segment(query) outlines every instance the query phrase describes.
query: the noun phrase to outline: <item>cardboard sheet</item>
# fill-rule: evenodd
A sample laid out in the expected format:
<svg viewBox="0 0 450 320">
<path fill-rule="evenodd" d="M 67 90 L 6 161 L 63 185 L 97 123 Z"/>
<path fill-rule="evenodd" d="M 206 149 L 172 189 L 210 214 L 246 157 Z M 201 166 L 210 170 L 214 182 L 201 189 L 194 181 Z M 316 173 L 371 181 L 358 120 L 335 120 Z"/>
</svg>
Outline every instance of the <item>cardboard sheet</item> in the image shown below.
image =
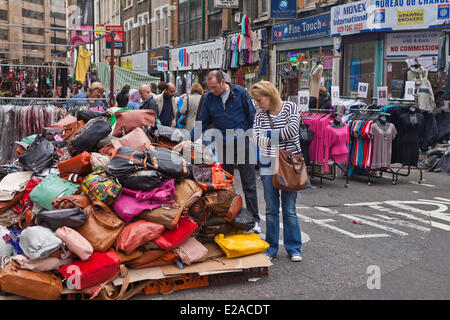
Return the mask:
<svg viewBox="0 0 450 320">
<path fill-rule="evenodd" d="M 162 271 L 165 276 L 173 276 L 181 274 L 190 273 L 201 273 L 217 271 L 223 271 L 227 270 L 232 271 L 238 269 L 245 269 L 259 267 L 268 267 L 272 265 L 272 264 L 265 254 L 261 253 L 251 255 L 232 259 L 228 259 L 224 257 L 214 258 L 201 263 L 195 263 L 189 266 L 185 266 L 185 269 L 180 269 L 175 265 L 169 265 L 161 267 Z"/>
</svg>

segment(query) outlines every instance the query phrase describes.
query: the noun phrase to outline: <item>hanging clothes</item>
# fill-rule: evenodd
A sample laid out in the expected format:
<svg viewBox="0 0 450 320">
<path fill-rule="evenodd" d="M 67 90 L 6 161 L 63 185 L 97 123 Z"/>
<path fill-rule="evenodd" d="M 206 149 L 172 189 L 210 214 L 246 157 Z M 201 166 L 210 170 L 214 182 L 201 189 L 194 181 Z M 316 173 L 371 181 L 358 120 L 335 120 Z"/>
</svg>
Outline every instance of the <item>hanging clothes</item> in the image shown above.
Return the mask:
<svg viewBox="0 0 450 320">
<path fill-rule="evenodd" d="M 75 63 L 74 77 L 74 81 L 82 86 L 85 81 L 87 72 L 89 68 L 91 55 L 91 52 L 83 47 L 84 46 L 80 46 L 77 48 L 76 65 Z"/>
<path fill-rule="evenodd" d="M 324 171 L 327 172 L 329 171 L 329 159 L 333 160 L 335 163 L 346 162 L 348 161 L 349 145 L 349 127 L 346 122 L 342 127 L 336 128 L 330 125 L 325 128 L 324 137 L 324 156 L 323 160 L 324 166 Z"/>
<path fill-rule="evenodd" d="M 372 160 L 371 169 L 385 169 L 390 168 L 392 153 L 392 142 L 397 134 L 397 131 L 395 127 L 392 123 L 386 124 L 386 126 L 376 123 L 371 126 L 370 132 L 370 137 L 373 141 L 373 155 Z"/>
</svg>

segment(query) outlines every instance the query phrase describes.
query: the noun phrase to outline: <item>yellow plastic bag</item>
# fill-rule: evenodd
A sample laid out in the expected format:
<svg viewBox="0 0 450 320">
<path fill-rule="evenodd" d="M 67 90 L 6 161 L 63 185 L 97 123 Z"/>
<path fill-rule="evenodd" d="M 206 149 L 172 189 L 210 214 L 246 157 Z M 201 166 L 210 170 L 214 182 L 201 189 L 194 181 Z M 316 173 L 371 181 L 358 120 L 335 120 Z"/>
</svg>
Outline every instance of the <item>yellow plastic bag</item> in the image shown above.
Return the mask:
<svg viewBox="0 0 450 320">
<path fill-rule="evenodd" d="M 252 233 L 248 234 L 244 234 L 230 235 L 218 234 L 214 239 L 215 241 L 226 255 L 227 259 L 234 258 L 249 255 L 256 253 L 262 252 L 269 248 L 270 245 L 259 237 L 256 233 Z"/>
</svg>

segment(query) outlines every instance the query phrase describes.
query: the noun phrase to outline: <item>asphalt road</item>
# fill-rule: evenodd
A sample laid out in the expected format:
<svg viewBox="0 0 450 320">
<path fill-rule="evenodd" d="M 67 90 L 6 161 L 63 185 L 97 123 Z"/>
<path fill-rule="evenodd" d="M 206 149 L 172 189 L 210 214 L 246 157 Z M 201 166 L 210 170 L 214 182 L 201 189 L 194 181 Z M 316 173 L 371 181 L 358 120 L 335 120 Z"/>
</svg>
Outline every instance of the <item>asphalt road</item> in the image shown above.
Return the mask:
<svg viewBox="0 0 450 320">
<path fill-rule="evenodd" d="M 132 300 L 252 300 L 256 301 L 273 300 L 380 300 L 427 299 L 445 300 L 450 299 L 450 191 L 450 177 L 440 174 L 423 172 L 423 181 L 418 185 L 419 173 L 414 169 L 407 178 L 400 176 L 397 185 L 392 184 L 392 179 L 389 175 L 373 181 L 372 187 L 368 185 L 366 176 L 351 178 L 348 188 L 344 187 L 346 180 L 342 176 L 333 181 L 324 181 L 321 189 L 317 177 L 312 180 L 313 188 L 301 191 L 297 201 L 297 209 L 303 237 L 303 261 L 295 264 L 289 260 L 283 247 L 279 249 L 278 257 L 269 268 L 269 275 L 253 282 L 245 282 L 176 291 L 169 295 L 137 295 Z M 262 219 L 263 239 L 265 230 L 264 215 L 265 207 L 261 182 L 257 180 L 259 208 Z M 236 170 L 236 190 L 242 194 L 239 175 Z"/>
</svg>

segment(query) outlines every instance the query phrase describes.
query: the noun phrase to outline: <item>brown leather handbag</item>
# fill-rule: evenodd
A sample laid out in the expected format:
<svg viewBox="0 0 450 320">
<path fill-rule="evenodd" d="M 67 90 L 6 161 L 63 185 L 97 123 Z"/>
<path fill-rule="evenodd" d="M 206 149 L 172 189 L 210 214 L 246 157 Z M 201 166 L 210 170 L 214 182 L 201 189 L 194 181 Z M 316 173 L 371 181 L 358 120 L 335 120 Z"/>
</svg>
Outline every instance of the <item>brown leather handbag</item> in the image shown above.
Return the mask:
<svg viewBox="0 0 450 320">
<path fill-rule="evenodd" d="M 72 195 L 70 196 L 65 196 L 57 198 L 52 201 L 52 208 L 55 209 L 58 204 L 59 204 L 58 208 L 62 209 L 75 208 L 75 205 L 71 202 L 73 202 L 78 206 L 84 209 L 85 209 L 91 205 L 91 202 L 87 196 L 83 195 Z M 71 200 L 69 201 L 64 201 L 66 200 Z"/>
<path fill-rule="evenodd" d="M 131 223 L 124 227 L 119 236 L 117 243 L 116 249 L 123 251 L 127 254 L 131 254 L 133 251 L 146 242 L 151 241 L 159 237 L 163 232 L 165 228 L 163 225 L 147 221 L 142 220 L 138 220 L 138 221 Z"/>
<path fill-rule="evenodd" d="M 62 280 L 57 276 L 49 272 L 37 272 L 20 269 L 15 261 L 11 261 L 0 273 L 0 286 L 3 291 L 31 299 L 40 300 L 57 300 L 62 293 Z"/>
<path fill-rule="evenodd" d="M 145 210 L 137 216 L 138 218 L 163 225 L 166 228 L 170 230 L 176 227 L 181 216 L 184 208 L 178 205 L 179 204 L 175 204 L 169 207 L 165 206 L 161 207 L 151 210 Z"/>
<path fill-rule="evenodd" d="M 94 251 L 105 252 L 111 248 L 125 226 L 125 223 L 105 204 L 101 202 L 93 202 L 92 206 L 87 209 L 89 217 L 86 223 L 82 226 L 75 229 L 77 231 L 90 242 L 94 249 Z"/>
<path fill-rule="evenodd" d="M 274 167 L 274 172 L 272 180 L 272 185 L 277 189 L 287 191 L 298 191 L 304 189 L 306 184 L 309 179 L 306 166 L 303 155 L 302 153 L 295 154 L 283 149 L 279 148 Z M 268 111 L 266 113 L 272 130 L 275 130 L 272 120 Z"/>
<path fill-rule="evenodd" d="M 85 121 L 81 120 L 74 122 L 64 125 L 63 130 L 62 136 L 63 140 L 67 140 L 77 133 L 81 127 L 82 127 L 85 125 Z"/>
<path fill-rule="evenodd" d="M 227 213 L 231 205 L 236 194 L 234 188 L 229 189 L 219 190 L 214 191 L 206 192 L 204 196 L 204 200 L 207 207 L 213 214 L 223 216 Z"/>
<path fill-rule="evenodd" d="M 58 162 L 58 168 L 61 175 L 72 173 L 78 174 L 83 176 L 88 174 L 92 172 L 92 167 L 90 162 L 91 158 L 91 153 L 85 151 L 80 154 L 68 160 Z"/>
<path fill-rule="evenodd" d="M 116 118 L 116 122 L 114 130 L 112 134 L 114 136 L 123 136 L 130 132 L 134 129 L 139 127 L 141 128 L 146 125 L 150 125 L 155 126 L 156 118 L 156 114 L 154 110 L 147 109 L 145 110 L 134 110 L 120 111 L 115 113 Z"/>
<path fill-rule="evenodd" d="M 238 214 L 241 210 L 243 206 L 243 202 L 242 197 L 238 194 L 236 194 L 227 212 L 224 216 L 224 219 L 228 222 L 230 222 L 234 220 L 234 219 Z"/>
</svg>

